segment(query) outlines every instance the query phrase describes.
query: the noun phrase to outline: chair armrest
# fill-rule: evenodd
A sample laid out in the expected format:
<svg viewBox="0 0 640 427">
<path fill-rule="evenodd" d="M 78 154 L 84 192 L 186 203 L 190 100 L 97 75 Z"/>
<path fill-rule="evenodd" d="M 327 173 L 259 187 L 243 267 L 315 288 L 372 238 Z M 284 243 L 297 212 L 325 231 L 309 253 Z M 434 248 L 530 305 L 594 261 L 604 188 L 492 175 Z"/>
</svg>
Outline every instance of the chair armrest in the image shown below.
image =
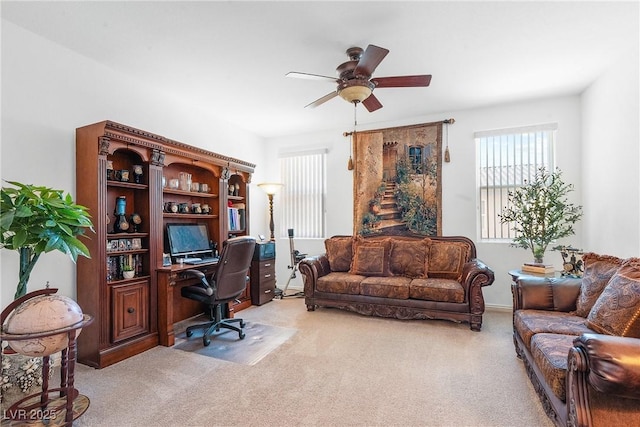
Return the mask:
<svg viewBox="0 0 640 427">
<path fill-rule="evenodd" d="M 569 372 L 571 376 L 585 375 L 589 384 L 599 392 L 632 399 L 640 399 L 640 346 L 640 339 L 636 338 L 613 336 L 589 333 L 581 335 L 574 340 L 574 345 L 569 354 Z"/>
<path fill-rule="evenodd" d="M 194 292 L 202 293 L 204 295 L 209 296 L 213 295 L 214 290 L 210 285 L 207 280 L 204 273 L 198 270 L 194 269 L 189 269 L 184 271 L 184 274 L 194 276 L 200 280 L 200 284 L 191 286 Z"/>
<path fill-rule="evenodd" d="M 466 295 L 469 303 L 469 310 L 471 314 L 482 315 L 485 309 L 482 287 L 491 285 L 494 281 L 494 272 L 480 260 L 475 258 L 464 264 L 461 276 L 460 281 L 465 290 Z"/>
<path fill-rule="evenodd" d="M 581 279 L 577 278 L 556 278 L 527 276 L 519 278 L 512 284 L 513 304 L 513 310 L 526 309 L 549 310 L 567 312 L 576 310 L 576 302 L 580 291 Z"/>
</svg>

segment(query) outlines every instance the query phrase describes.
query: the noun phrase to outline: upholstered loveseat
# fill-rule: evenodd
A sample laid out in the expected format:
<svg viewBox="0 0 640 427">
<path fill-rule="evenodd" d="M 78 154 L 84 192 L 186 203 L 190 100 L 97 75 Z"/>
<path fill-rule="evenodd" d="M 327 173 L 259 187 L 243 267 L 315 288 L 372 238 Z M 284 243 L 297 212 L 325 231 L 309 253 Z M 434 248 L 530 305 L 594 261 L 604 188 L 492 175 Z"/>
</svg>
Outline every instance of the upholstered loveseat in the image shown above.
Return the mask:
<svg viewBox="0 0 640 427">
<path fill-rule="evenodd" d="M 305 302 L 309 311 L 313 311 L 319 306 L 340 308 L 362 314 L 403 319 L 442 319 L 469 323 L 472 330 L 477 331 L 481 330 L 483 314 L 485 310 L 482 287 L 493 284 L 494 272 L 476 258 L 476 249 L 474 243 L 466 237 L 427 237 L 410 234 L 390 236 L 334 236 L 325 241 L 326 253 L 303 260 L 298 267 L 304 278 Z"/>
<path fill-rule="evenodd" d="M 512 286 L 514 310 L 513 315 L 514 342 L 517 354 L 521 359 L 549 417 L 559 426 L 607 426 L 640 425 L 640 324 L 640 258 L 623 259 L 589 253 L 583 256 L 585 271 L 582 279 L 554 278 L 523 276 L 516 277 Z"/>
</svg>

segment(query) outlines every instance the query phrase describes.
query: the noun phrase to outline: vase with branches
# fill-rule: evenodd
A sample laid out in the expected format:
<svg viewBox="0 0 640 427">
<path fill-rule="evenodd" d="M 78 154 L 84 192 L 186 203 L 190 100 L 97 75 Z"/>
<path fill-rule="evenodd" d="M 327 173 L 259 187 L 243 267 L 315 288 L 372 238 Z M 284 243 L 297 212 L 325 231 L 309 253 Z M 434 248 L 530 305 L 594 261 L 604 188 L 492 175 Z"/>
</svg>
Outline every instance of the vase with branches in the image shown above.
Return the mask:
<svg viewBox="0 0 640 427">
<path fill-rule="evenodd" d="M 562 178 L 562 172 L 557 167 L 552 173 L 544 167 L 540 167 L 531 181 L 525 181 L 524 185 L 508 193 L 508 203 L 499 215 L 502 224 L 509 223 L 515 233 L 512 245 L 518 247 L 531 250 L 535 263 L 543 263 L 543 258 L 549 244 L 555 240 L 575 234 L 574 224 L 582 218 L 582 207 L 569 202 L 568 194 L 574 190 L 573 185 L 565 183 Z"/>
</svg>

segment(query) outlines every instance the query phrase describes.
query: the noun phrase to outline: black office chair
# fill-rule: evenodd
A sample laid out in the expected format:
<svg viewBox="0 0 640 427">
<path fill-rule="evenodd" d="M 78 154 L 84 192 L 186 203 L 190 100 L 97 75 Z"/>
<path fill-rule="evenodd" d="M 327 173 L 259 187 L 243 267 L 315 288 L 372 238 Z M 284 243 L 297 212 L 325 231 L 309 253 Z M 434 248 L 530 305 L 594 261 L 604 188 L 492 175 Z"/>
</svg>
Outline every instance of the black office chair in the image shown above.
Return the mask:
<svg viewBox="0 0 640 427">
<path fill-rule="evenodd" d="M 222 328 L 230 329 L 239 332 L 239 339 L 244 339 L 245 335 L 242 329 L 246 325 L 241 318 L 223 318 L 222 311 L 225 304 L 238 298 L 245 290 L 248 278 L 247 273 L 249 269 L 255 247 L 255 238 L 244 236 L 230 239 L 226 241 L 218 262 L 217 268 L 211 278 L 209 283 L 203 273 L 194 269 L 186 270 L 187 273 L 199 278 L 201 283 L 181 288 L 181 296 L 202 302 L 209 307 L 211 322 L 188 327 L 186 331 L 187 337 L 192 337 L 194 329 L 206 329 L 203 336 L 204 346 L 208 346 L 210 342 L 210 335 Z M 232 325 L 239 322 L 239 327 Z"/>
</svg>

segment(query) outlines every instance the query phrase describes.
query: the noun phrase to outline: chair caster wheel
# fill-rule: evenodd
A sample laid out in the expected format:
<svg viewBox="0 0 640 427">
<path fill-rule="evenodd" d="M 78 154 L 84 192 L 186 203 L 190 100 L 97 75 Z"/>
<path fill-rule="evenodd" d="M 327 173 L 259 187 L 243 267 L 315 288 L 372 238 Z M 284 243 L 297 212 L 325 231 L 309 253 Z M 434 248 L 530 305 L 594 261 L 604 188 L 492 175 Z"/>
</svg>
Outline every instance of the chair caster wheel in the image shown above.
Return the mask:
<svg viewBox="0 0 640 427">
<path fill-rule="evenodd" d="M 245 337 L 245 333 L 241 332 L 240 334 L 239 332 L 239 336 L 240 340 L 243 340 Z"/>
<path fill-rule="evenodd" d="M 207 338 L 203 338 L 203 343 L 205 347 L 210 345 L 211 341 L 211 340 Z"/>
<path fill-rule="evenodd" d="M 193 335 L 193 331 L 187 330 L 186 332 L 186 336 L 189 337 L 191 337 Z"/>
<path fill-rule="evenodd" d="M 246 325 L 246 324 L 243 320 L 241 321 L 240 322 L 240 328 L 244 328 Z"/>
</svg>

